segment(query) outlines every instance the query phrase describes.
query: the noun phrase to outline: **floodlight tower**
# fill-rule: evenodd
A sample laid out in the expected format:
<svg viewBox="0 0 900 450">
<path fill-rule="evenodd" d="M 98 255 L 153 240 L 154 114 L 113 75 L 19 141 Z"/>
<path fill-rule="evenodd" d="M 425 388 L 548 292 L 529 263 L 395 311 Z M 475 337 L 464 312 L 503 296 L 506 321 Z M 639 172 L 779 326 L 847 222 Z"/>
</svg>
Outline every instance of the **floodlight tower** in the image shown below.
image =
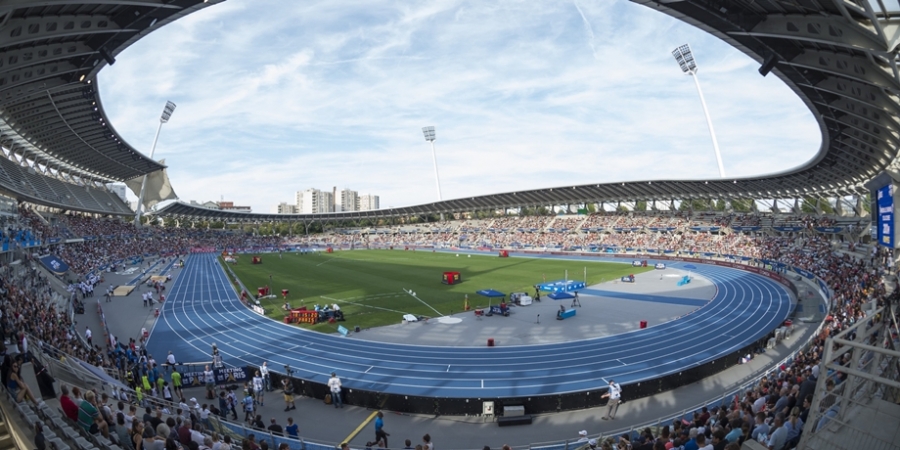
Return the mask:
<svg viewBox="0 0 900 450">
<path fill-rule="evenodd" d="M 168 100 L 159 119 L 159 124 L 154 139 L 149 156 L 152 160 L 154 154 L 161 128 L 163 124 L 168 122 L 177 105 Z M 144 198 L 145 186 L 146 188 L 147 175 L 143 176 L 135 217 L 135 226 L 140 226 L 140 220 L 142 212 L 142 203 Z"/>
<path fill-rule="evenodd" d="M 725 173 L 718 145 L 713 126 L 697 76 L 698 67 L 688 44 L 684 44 L 675 49 L 672 53 L 684 73 L 691 76 L 695 82 L 704 112 L 712 141 L 718 166 L 719 174 L 721 178 L 725 178 Z"/>
<path fill-rule="evenodd" d="M 436 184 L 438 196 L 438 201 L 442 201 L 442 197 L 439 179 L 434 142 L 436 138 L 435 127 L 433 126 L 428 126 L 422 128 L 423 133 L 426 141 L 430 142 L 431 145 L 434 167 Z M 440 220 L 443 221 L 445 216 L 441 212 L 440 216 Z"/>
<path fill-rule="evenodd" d="M 441 191 L 438 172 L 434 142 L 436 139 L 435 126 L 428 126 L 422 128 L 423 133 L 426 141 L 430 142 L 432 151 L 436 183 L 438 196 L 438 200 L 441 201 L 442 199 Z"/>
</svg>

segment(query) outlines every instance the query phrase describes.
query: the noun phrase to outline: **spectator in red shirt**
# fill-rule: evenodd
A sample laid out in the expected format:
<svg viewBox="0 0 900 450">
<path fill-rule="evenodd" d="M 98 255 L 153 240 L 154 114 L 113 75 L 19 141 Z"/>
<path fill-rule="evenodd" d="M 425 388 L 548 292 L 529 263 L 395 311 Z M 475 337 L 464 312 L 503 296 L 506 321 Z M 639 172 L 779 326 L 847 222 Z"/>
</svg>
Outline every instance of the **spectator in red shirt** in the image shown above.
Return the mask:
<svg viewBox="0 0 900 450">
<path fill-rule="evenodd" d="M 191 434 L 192 424 L 189 419 L 185 420 L 182 427 L 178 429 L 178 437 L 183 446 L 187 447 L 191 441 Z"/>
<path fill-rule="evenodd" d="M 66 385 L 62 385 L 61 390 L 60 405 L 63 411 L 67 417 L 73 421 L 77 421 L 78 415 L 78 407 L 69 395 L 69 390 Z M 78 389 L 76 386 L 74 389 Z"/>
</svg>

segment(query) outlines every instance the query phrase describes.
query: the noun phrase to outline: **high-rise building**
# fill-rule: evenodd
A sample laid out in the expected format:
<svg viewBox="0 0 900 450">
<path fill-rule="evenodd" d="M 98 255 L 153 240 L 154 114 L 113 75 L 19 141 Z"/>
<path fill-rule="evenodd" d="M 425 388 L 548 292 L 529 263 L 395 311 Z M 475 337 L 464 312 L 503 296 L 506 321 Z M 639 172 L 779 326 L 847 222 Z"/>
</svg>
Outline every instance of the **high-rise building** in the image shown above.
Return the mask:
<svg viewBox="0 0 900 450">
<path fill-rule="evenodd" d="M 297 211 L 302 214 L 309 214 L 328 213 L 334 211 L 334 197 L 332 192 L 322 191 L 312 188 L 302 191 L 296 192 L 297 207 Z"/>
<path fill-rule="evenodd" d="M 298 212 L 296 204 L 290 204 L 285 202 L 281 202 L 273 208 L 273 213 L 278 214 L 295 214 Z"/>
<path fill-rule="evenodd" d="M 358 193 L 359 192 L 347 189 L 343 189 L 345 190 L 340 191 L 339 200 L 339 205 L 340 209 L 337 211 L 359 211 L 359 198 Z"/>
<path fill-rule="evenodd" d="M 376 195 L 367 194 L 359 196 L 359 210 L 362 211 L 375 210 L 380 209 L 380 198 Z"/>
</svg>

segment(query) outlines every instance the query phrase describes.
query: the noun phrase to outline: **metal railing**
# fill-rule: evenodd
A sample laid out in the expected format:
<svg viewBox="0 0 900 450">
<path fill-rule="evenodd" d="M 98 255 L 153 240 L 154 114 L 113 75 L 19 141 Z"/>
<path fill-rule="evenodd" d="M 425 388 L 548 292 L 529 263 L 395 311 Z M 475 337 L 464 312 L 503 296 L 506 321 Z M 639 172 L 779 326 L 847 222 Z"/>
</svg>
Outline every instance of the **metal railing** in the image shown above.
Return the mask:
<svg viewBox="0 0 900 450">
<path fill-rule="evenodd" d="M 820 367 L 820 375 L 808 418 L 798 448 L 811 450 L 822 448 L 854 450 L 859 448 L 874 449 L 897 449 L 897 443 L 892 437 L 896 429 L 896 415 L 900 413 L 900 356 L 890 331 L 893 320 L 893 312 L 882 307 L 835 336 L 826 340 L 824 354 Z M 884 415 L 889 410 L 893 412 L 894 416 Z"/>
</svg>

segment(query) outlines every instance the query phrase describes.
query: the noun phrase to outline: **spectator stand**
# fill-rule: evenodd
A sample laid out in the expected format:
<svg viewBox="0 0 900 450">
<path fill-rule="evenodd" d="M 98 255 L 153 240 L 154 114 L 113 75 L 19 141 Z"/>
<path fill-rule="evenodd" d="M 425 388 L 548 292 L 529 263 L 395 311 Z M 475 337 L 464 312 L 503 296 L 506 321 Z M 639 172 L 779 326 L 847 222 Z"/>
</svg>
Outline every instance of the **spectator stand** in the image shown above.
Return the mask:
<svg viewBox="0 0 900 450">
<path fill-rule="evenodd" d="M 762 377 L 758 377 L 742 385 L 741 389 L 735 390 L 726 394 L 719 398 L 711 399 L 706 405 L 713 405 L 713 404 L 722 406 L 732 404 L 736 395 L 738 396 L 747 389 L 755 385 Z M 793 362 L 793 358 L 790 357 L 786 358 L 774 368 L 767 372 L 767 375 L 777 374 L 781 372 L 782 366 L 789 366 Z M 658 427 L 667 423 L 669 419 L 679 418 L 669 414 L 667 417 L 661 417 L 656 421 L 648 425 Z M 636 427 L 632 427 L 628 429 L 619 430 L 609 433 L 613 435 L 622 433 L 625 431 L 631 431 L 632 433 L 636 429 L 640 429 L 647 425 L 646 423 L 644 426 Z M 692 409 L 687 409 L 682 412 L 680 418 L 688 418 L 693 411 Z M 560 441 L 556 443 L 550 443 L 547 445 L 568 445 L 567 441 Z M 829 280 L 835 283 L 840 283 L 841 281 L 840 277 L 836 278 L 833 277 Z M 823 325 L 820 324 L 819 327 L 813 335 L 817 335 L 822 331 Z M 845 387 L 841 386 L 839 391 L 835 391 L 840 395 L 843 395 Z M 859 361 L 865 361 L 864 351 L 859 357 Z M 262 433 L 257 430 L 253 430 L 251 431 L 259 436 L 264 433 Z M 36 344 L 39 341 L 33 337 L 29 341 Z M 797 264 L 797 267 L 810 267 L 803 264 Z M 74 361 L 76 358 L 65 358 L 66 361 Z M 45 351 L 53 351 L 49 346 L 45 347 Z M 693 409 L 697 409 L 700 407 L 705 405 L 699 404 Z M 865 323 L 868 322 L 864 320 L 856 323 Z M 319 445 L 321 444 L 307 443 L 310 445 Z M 813 338 L 811 338 L 807 343 L 811 342 Z M 93 375 L 85 375 L 85 377 L 89 377 Z M 867 384 L 871 387 L 871 382 Z M 795 355 L 799 352 L 795 352 L 793 354 Z M 841 306 L 839 302 L 837 306 Z M 76 335 L 81 336 L 77 332 Z M 859 383 L 865 384 L 863 381 Z M 812 423 L 812 420 L 807 422 Z M 823 380 L 826 377 L 822 377 Z M 852 390 L 847 392 L 853 392 Z M 832 425 L 833 427 L 838 425 Z"/>
<path fill-rule="evenodd" d="M 755 385 L 761 377 L 757 377 L 744 383 L 738 388 L 682 411 L 675 415 L 669 415 L 661 417 L 655 421 L 637 426 L 625 428 L 604 434 L 604 436 L 613 436 L 620 435 L 626 432 L 633 433 L 648 426 L 657 430 L 671 420 L 689 418 L 692 413 L 702 407 L 715 405 L 722 406 L 731 404 L 735 397 Z M 220 431 L 230 433 L 235 437 L 244 437 L 251 433 L 255 434 L 258 438 L 268 440 L 273 448 L 285 438 L 274 436 L 265 431 L 249 428 L 226 421 L 219 421 L 213 426 L 218 426 Z M 301 439 L 300 441 L 288 440 L 290 447 L 298 449 L 307 449 L 314 448 L 318 449 L 331 448 L 337 443 L 322 444 Z M 575 448 L 582 445 L 571 441 L 558 441 L 548 443 L 534 444 L 530 447 L 543 448 Z M 763 375 L 768 376 L 778 372 L 780 367 L 789 364 L 792 359 L 801 349 L 793 353 Z M 810 336 L 817 336 L 821 326 Z M 163 403 L 154 399 L 154 403 Z M 64 358 L 68 360 L 76 358 Z"/>
</svg>

